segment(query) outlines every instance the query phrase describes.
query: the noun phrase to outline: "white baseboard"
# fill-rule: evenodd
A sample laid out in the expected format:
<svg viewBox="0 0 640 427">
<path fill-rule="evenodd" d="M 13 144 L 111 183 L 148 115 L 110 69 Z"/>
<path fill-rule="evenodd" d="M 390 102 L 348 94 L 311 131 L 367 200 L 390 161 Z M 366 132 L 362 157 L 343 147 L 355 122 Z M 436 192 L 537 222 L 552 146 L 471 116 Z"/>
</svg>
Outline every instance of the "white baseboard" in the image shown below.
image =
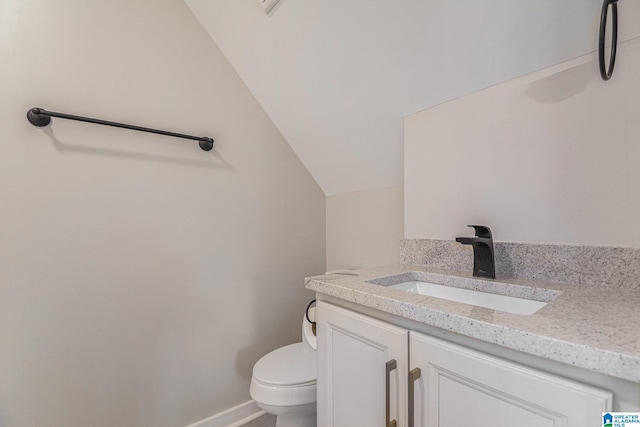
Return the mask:
<svg viewBox="0 0 640 427">
<path fill-rule="evenodd" d="M 202 420 L 188 426 L 186 427 L 238 427 L 263 415 L 266 413 L 257 406 L 253 400 L 251 400 L 224 411 Z"/>
</svg>

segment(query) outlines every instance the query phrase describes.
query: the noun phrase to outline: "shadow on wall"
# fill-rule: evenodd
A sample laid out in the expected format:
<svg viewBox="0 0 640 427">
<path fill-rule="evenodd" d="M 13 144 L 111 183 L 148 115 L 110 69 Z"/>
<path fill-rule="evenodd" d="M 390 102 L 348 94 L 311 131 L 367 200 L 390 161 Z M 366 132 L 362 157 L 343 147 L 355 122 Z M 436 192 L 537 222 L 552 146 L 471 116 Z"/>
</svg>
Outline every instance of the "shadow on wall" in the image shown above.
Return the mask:
<svg viewBox="0 0 640 427">
<path fill-rule="evenodd" d="M 553 104 L 558 103 L 573 97 L 584 91 L 590 81 L 598 80 L 600 78 L 598 72 L 598 65 L 595 58 L 585 63 L 572 67 L 536 81 L 528 86 L 526 90 L 526 95 L 531 99 L 544 104 Z"/>
<path fill-rule="evenodd" d="M 184 159 L 145 153 L 139 153 L 108 148 L 83 146 L 62 142 L 55 134 L 51 127 L 43 128 L 43 132 L 50 138 L 56 150 L 61 153 L 72 152 L 83 154 L 140 160 L 166 163 L 177 164 L 222 170 L 235 171 L 235 168 L 222 157 L 220 153 L 216 151 L 215 146 L 213 150 L 207 152 L 201 151 L 198 147 L 198 154 L 203 156 L 204 160 Z M 212 163 L 211 158 L 218 159 L 217 163 Z M 177 143 L 185 143 L 179 141 Z"/>
</svg>

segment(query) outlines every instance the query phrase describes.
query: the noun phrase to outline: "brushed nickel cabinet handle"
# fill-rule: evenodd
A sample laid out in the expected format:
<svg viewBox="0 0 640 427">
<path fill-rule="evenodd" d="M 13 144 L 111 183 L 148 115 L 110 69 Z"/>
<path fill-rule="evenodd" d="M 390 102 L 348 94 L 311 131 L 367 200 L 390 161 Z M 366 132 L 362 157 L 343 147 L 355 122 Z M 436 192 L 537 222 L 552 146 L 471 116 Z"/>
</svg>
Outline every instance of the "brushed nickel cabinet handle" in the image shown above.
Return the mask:
<svg viewBox="0 0 640 427">
<path fill-rule="evenodd" d="M 415 381 L 421 377 L 421 372 L 420 368 L 415 368 L 409 372 L 408 391 L 408 427 L 414 427 L 414 414 L 415 416 L 414 399 L 415 395 L 414 390 L 414 385 Z"/>
<path fill-rule="evenodd" d="M 386 362 L 386 375 L 385 373 L 386 382 L 385 380 L 386 386 L 386 427 L 396 427 L 397 423 L 395 419 L 390 421 L 390 392 L 391 394 L 390 385 L 390 373 L 397 368 L 397 363 L 395 359 Z"/>
</svg>

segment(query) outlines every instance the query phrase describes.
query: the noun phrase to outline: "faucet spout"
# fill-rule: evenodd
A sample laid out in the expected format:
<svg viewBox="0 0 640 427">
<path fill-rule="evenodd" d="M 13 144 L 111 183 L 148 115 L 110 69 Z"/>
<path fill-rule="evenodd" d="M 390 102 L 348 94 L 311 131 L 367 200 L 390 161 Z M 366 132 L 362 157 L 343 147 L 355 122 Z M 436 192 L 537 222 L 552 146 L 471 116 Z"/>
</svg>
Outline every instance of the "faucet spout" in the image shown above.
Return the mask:
<svg viewBox="0 0 640 427">
<path fill-rule="evenodd" d="M 467 245 L 471 245 L 476 242 L 474 242 L 474 238 L 470 237 L 456 237 L 456 242 Z"/>
<path fill-rule="evenodd" d="M 491 231 L 489 227 L 478 225 L 469 225 L 469 227 L 474 227 L 476 236 L 474 237 L 457 237 L 456 242 L 467 245 L 472 245 L 474 252 L 474 261 L 473 276 L 478 277 L 482 277 L 495 278 L 495 260 L 493 243 Z"/>
</svg>

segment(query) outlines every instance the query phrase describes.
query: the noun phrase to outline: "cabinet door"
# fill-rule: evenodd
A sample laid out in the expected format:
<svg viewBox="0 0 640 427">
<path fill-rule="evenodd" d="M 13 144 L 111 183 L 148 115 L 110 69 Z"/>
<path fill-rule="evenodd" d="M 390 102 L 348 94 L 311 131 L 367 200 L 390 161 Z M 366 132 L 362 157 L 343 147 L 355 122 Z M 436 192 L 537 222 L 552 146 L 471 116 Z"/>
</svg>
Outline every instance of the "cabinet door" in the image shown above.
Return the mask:
<svg viewBox="0 0 640 427">
<path fill-rule="evenodd" d="M 406 397 L 408 349 L 408 330 L 325 303 L 319 302 L 316 308 L 318 340 L 318 379 L 317 392 L 318 426 L 327 427 L 386 427 L 387 377 L 389 382 L 389 402 L 390 420 L 397 420 L 397 427 L 404 427 L 406 422 Z M 395 368 L 390 363 L 390 371 L 387 375 L 387 363 L 395 360 Z"/>
<path fill-rule="evenodd" d="M 611 393 L 526 367 L 418 333 L 410 332 L 410 368 L 420 367 L 421 377 L 414 382 L 415 398 L 415 427 L 463 427 L 470 426 L 513 427 L 601 427 L 602 412 L 611 410 Z"/>
</svg>

